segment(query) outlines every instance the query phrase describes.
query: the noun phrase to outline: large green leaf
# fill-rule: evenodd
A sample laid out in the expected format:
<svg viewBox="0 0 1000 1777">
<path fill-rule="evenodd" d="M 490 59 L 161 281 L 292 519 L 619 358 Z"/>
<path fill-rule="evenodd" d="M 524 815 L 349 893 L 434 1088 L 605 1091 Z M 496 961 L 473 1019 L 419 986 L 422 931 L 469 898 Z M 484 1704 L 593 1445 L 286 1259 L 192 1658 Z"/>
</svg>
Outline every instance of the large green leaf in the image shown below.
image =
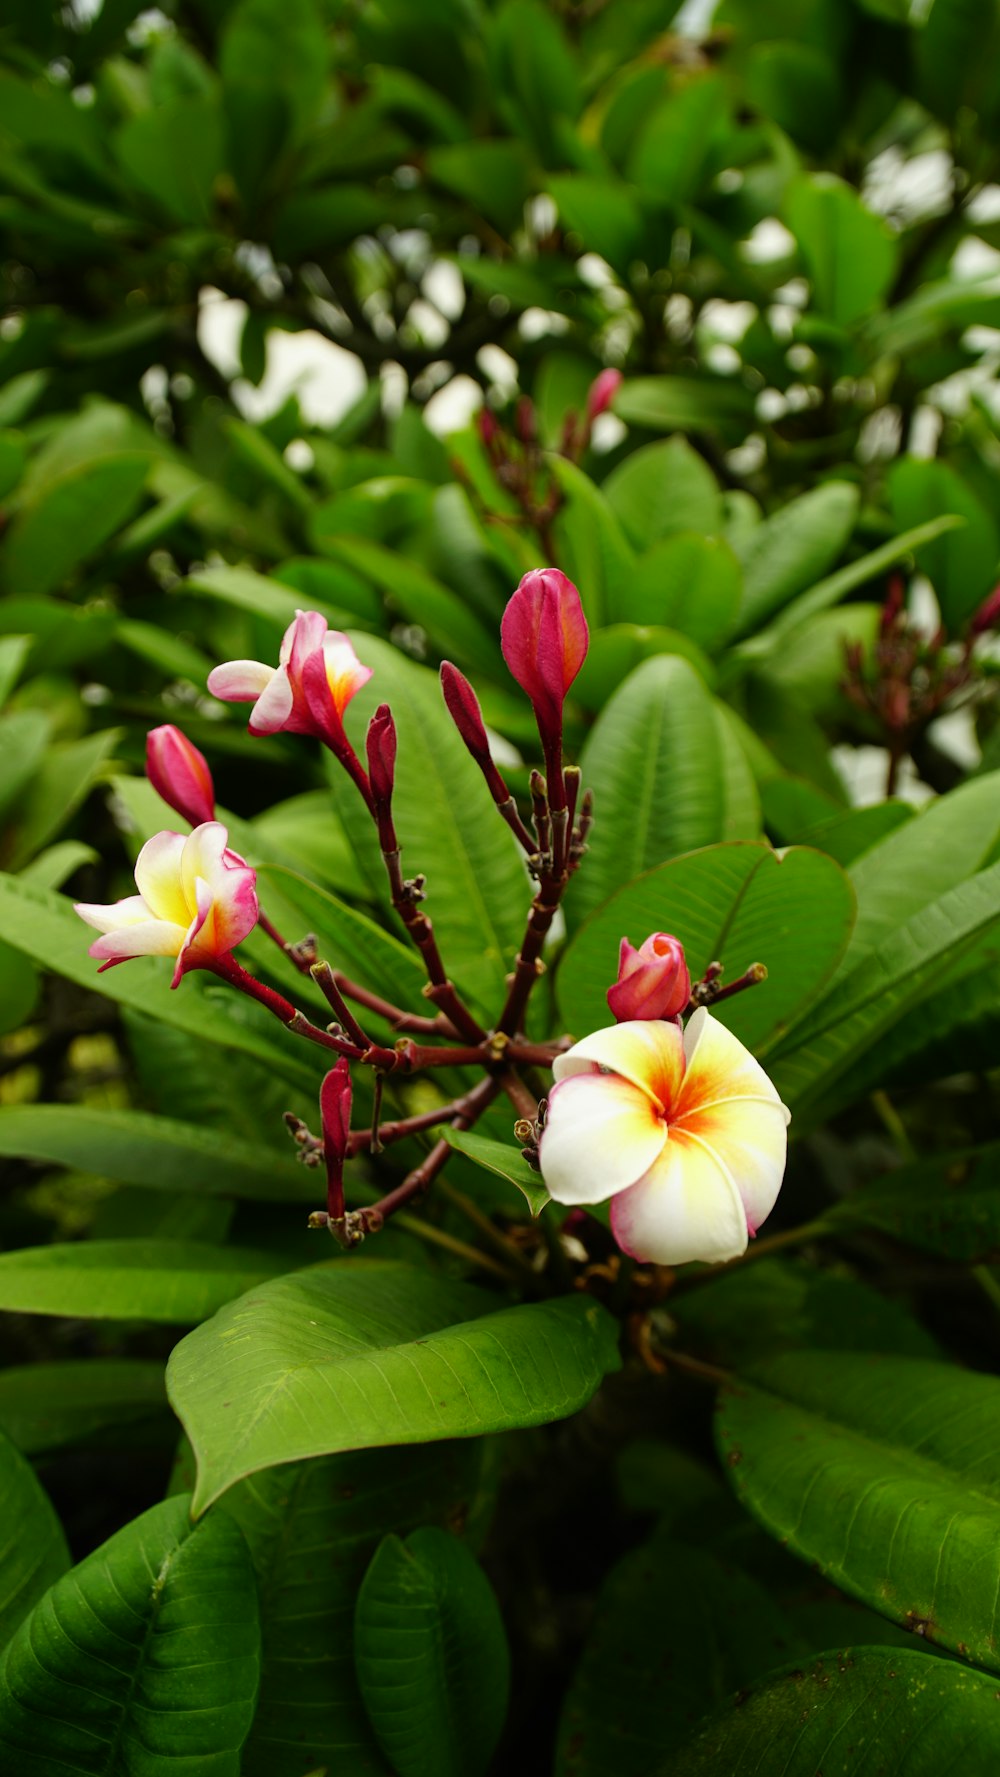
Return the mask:
<svg viewBox="0 0 1000 1777">
<path fill-rule="evenodd" d="M 901 1242 L 942 1257 L 966 1263 L 1000 1262 L 1000 1194 L 997 1190 L 1000 1143 L 910 1163 L 860 1187 L 823 1214 L 822 1223 L 831 1233 L 872 1227 Z"/>
<path fill-rule="evenodd" d="M 629 884 L 588 920 L 572 940 L 560 962 L 556 990 L 562 1019 L 578 1037 L 610 1021 L 605 995 L 615 977 L 620 938 L 627 935 L 636 946 L 657 929 L 673 932 L 684 944 L 693 979 L 697 979 L 711 960 L 723 961 L 727 979 L 735 979 L 754 962 L 763 962 L 770 972 L 767 981 L 720 1005 L 717 1015 L 757 1054 L 772 1048 L 826 984 L 843 953 L 853 923 L 854 903 L 850 882 L 836 863 L 817 851 L 796 847 L 778 855 L 765 843 L 738 843 L 712 847 L 668 863 Z"/>
<path fill-rule="evenodd" d="M 168 1370 L 168 1391 L 199 1458 L 196 1509 L 201 1512 L 237 1480 L 271 1466 L 340 1450 L 471 1435 L 564 1418 L 588 1401 L 604 1374 L 618 1366 L 615 1323 L 594 1302 L 578 1297 L 490 1313 L 494 1300 L 481 1291 L 394 1263 L 320 1265 L 253 1291 L 175 1347 Z"/>
<path fill-rule="evenodd" d="M 956 515 L 966 521 L 959 528 L 951 530 L 924 544 L 917 554 L 918 564 L 932 580 L 946 626 L 954 632 L 967 620 L 996 582 L 1000 540 L 995 518 L 960 475 L 944 461 L 902 458 L 894 466 L 888 480 L 889 497 L 894 517 L 902 528 L 936 516 Z"/>
<path fill-rule="evenodd" d="M 222 1132 L 132 1110 L 101 1110 L 91 1106 L 26 1104 L 0 1107 L 0 1153 L 69 1166 L 121 1182 L 155 1190 L 180 1190 L 269 1201 L 308 1201 L 316 1196 L 316 1185 L 288 1152 L 273 1151 Z"/>
<path fill-rule="evenodd" d="M 358 1593 L 355 1617 L 355 1663 L 359 1686 L 372 1727 L 399 1777 L 480 1777 L 489 1764 L 506 1715 L 510 1659 L 502 1619 L 490 1584 L 470 1550 L 445 1530 L 431 1527 L 415 1530 L 404 1540 L 391 1533 L 376 1551 Z"/>
<path fill-rule="evenodd" d="M 235 1522 L 220 1513 L 192 1529 L 185 1497 L 162 1502 L 134 1520 L 52 1586 L 8 1645 L 0 1665 L 0 1761 L 20 1777 L 55 1777 L 56 1772 L 86 1773 L 88 1777 L 162 1777 L 186 1769 L 203 1777 L 239 1777 L 240 1749 L 252 1722 L 259 1675 L 258 1609 L 250 1554 Z"/>
<path fill-rule="evenodd" d="M 737 636 L 747 636 L 831 568 L 851 535 L 859 504 L 858 489 L 849 482 L 829 481 L 789 502 L 752 530 L 738 548 L 744 571 L 744 593 L 736 627 Z"/>
<path fill-rule="evenodd" d="M 965 952 L 987 946 L 991 962 L 1000 961 L 1000 867 L 997 863 L 923 907 L 885 937 L 839 980 L 799 1031 L 792 1030 L 775 1057 L 774 1078 L 786 1101 L 813 1114 L 819 1101 L 842 1099 L 844 1078 L 849 1075 L 852 1094 L 858 1091 L 861 1078 L 878 1084 L 880 1059 L 876 1046 L 880 1038 L 935 989 L 943 970 L 957 963 Z"/>
<path fill-rule="evenodd" d="M 741 600 L 741 567 L 731 547 L 719 537 L 702 535 L 696 531 L 683 530 L 654 544 L 639 560 L 628 594 L 628 617 L 631 621 L 674 628 L 709 651 L 719 646 L 729 633 Z"/>
<path fill-rule="evenodd" d="M 967 1777 L 989 1777 L 1000 1757 L 1000 1720 L 995 1682 L 955 1665 L 896 1648 L 860 1647 L 824 1654 L 740 1693 L 669 1764 L 669 1777 L 721 1777 L 721 1773 L 739 1772 L 741 1777 L 769 1777 L 780 1768 L 790 1777 L 809 1777 L 842 1769 L 857 1777 L 877 1777 L 905 1771 L 907 1777 L 936 1777 L 950 1769 Z"/>
<path fill-rule="evenodd" d="M 169 987 L 171 970 L 168 959 L 139 957 L 99 975 L 97 965 L 88 954 L 89 930 L 74 912 L 69 899 L 0 872 L 0 917 L 5 941 L 45 967 L 108 998 L 226 1048 L 240 1050 L 268 1063 L 280 1076 L 313 1085 L 321 1070 L 305 1057 L 293 1038 L 271 1037 L 271 1028 L 280 1028 L 263 1012 L 247 1006 L 227 989 L 206 983 L 204 975 L 188 974 L 176 992 Z"/>
<path fill-rule="evenodd" d="M 844 1590 L 901 1625 L 995 1672 L 1000 1670 L 995 1549 L 1000 1531 L 1000 1468 L 996 1440 L 1000 1384 L 995 1378 L 916 1358 L 802 1351 L 771 1358 L 720 1394 L 717 1441 L 738 1497 L 767 1529 Z"/>
<path fill-rule="evenodd" d="M 812 284 L 817 309 L 835 323 L 846 328 L 862 319 L 883 300 L 892 278 L 896 260 L 896 244 L 884 220 L 867 209 L 854 188 L 825 171 L 792 180 L 785 199 L 785 219 L 797 240 Z"/>
<path fill-rule="evenodd" d="M 119 1433 L 130 1427 L 146 1428 L 150 1419 L 167 1408 L 162 1362 L 137 1359 L 96 1358 L 66 1362 L 38 1363 L 9 1367 L 0 1372 L 0 1428 L 25 1454 L 33 1456 L 91 1439 L 96 1434 Z"/>
<path fill-rule="evenodd" d="M 495 1010 L 503 994 L 505 978 L 524 929 L 529 895 L 516 843 L 490 805 L 488 794 L 447 713 L 436 677 L 375 637 L 358 638 L 359 653 L 375 669 L 373 679 L 353 701 L 347 724 L 357 735 L 379 702 L 390 702 L 399 735 L 394 811 L 405 875 L 427 874 L 427 912 L 432 918 L 448 972 L 487 1010 Z M 385 881 L 379 858 L 372 859 L 373 825 L 353 787 L 338 773 L 338 808 L 363 861 L 368 858 L 374 881 Z"/>
<path fill-rule="evenodd" d="M 553 534 L 563 569 L 578 587 L 591 630 L 616 619 L 626 607 L 637 557 L 604 493 L 579 466 L 556 454 L 549 459 L 549 466 L 563 498 L 553 521 Z"/>
<path fill-rule="evenodd" d="M 493 673 L 496 667 L 496 643 L 465 600 L 418 564 L 375 541 L 363 537 L 339 535 L 330 537 L 319 534 L 318 542 L 326 554 L 367 576 L 391 597 L 394 605 L 408 621 L 417 624 L 428 633 L 437 652 L 453 656 L 465 669 Z"/>
<path fill-rule="evenodd" d="M 721 532 L 723 521 L 722 499 L 714 477 L 702 458 L 681 436 L 648 445 L 628 456 L 612 470 L 604 485 L 604 495 L 633 544 L 644 551 L 662 538 L 681 531 L 713 536 Z M 631 608 L 615 609 L 615 617 L 646 621 L 652 620 L 644 613 Z M 657 617 L 655 621 L 672 622 L 671 617 Z"/>
<path fill-rule="evenodd" d="M 566 1697 L 560 1727 L 554 1777 L 644 1777 L 684 1743 L 701 1718 L 728 1696 L 800 1650 L 791 1622 L 759 1583 L 710 1553 L 660 1534 L 626 1556 L 611 1572 L 601 1592 L 592 1629 Z"/>
<path fill-rule="evenodd" d="M 519 1149 L 510 1143 L 484 1136 L 475 1131 L 467 1131 L 446 1127 L 440 1132 L 451 1146 L 488 1171 L 509 1181 L 523 1194 L 533 1216 L 538 1216 L 549 1200 L 548 1193 L 540 1174 L 523 1157 Z"/>
<path fill-rule="evenodd" d="M 313 125 L 325 92 L 329 46 L 316 0 L 245 0 L 229 10 L 220 50 L 224 100 L 229 126 L 229 159 L 245 201 L 249 206 L 282 159 L 283 151 L 302 142 Z"/>
<path fill-rule="evenodd" d="M 59 478 L 45 483 L 25 498 L 7 536 L 1 559 L 5 586 L 21 595 L 39 596 L 58 587 L 74 567 L 94 553 L 131 516 L 139 502 L 148 471 L 148 458 L 138 454 L 124 454 L 78 463 Z"/>
<path fill-rule="evenodd" d="M 679 853 L 707 845 L 722 837 L 723 801 L 720 740 L 712 700 L 702 680 L 686 661 L 674 655 L 651 657 L 633 672 L 606 706 L 588 738 L 580 758 L 583 782 L 594 793 L 595 821 L 584 866 L 574 882 L 567 908 L 570 917 L 578 919 L 602 904 L 622 884 Z"/>
<path fill-rule="evenodd" d="M 12 871 L 18 871 L 55 836 L 78 807 L 97 780 L 121 737 L 120 730 L 111 729 L 50 747 L 40 769 L 32 781 L 30 795 L 25 798 L 20 818 L 15 827 L 14 844 L 8 860 Z"/>
<path fill-rule="evenodd" d="M 473 1439 L 412 1447 L 402 1464 L 396 1450 L 364 1450 L 293 1465 L 255 1475 L 230 1490 L 220 1508 L 235 1518 L 248 1542 L 256 1571 L 261 1610 L 262 1664 L 260 1697 L 253 1726 L 242 1756 L 241 1777 L 300 1777 L 315 1766 L 355 1777 L 387 1777 L 387 1768 L 368 1725 L 355 1679 L 352 1640 L 355 1594 L 379 1539 L 390 1531 L 402 1535 L 424 1523 L 462 1528 L 474 1511 L 483 1455 L 483 1443 Z"/>
<path fill-rule="evenodd" d="M 642 376 L 628 379 L 618 391 L 613 403 L 614 412 L 625 421 L 657 431 L 734 432 L 738 435 L 753 423 L 754 397 L 739 380 L 712 376 Z"/>
<path fill-rule="evenodd" d="M 0 1647 L 5 1646 L 23 1619 L 46 1591 L 70 1565 L 70 1555 L 59 1519 L 25 1455 L 0 1431 L 0 1511 L 5 1532 L 0 1549 Z"/>
<path fill-rule="evenodd" d="M 214 1314 L 219 1307 L 286 1267 L 282 1255 L 165 1238 L 153 1240 L 97 1240 L 18 1249 L 0 1255 L 0 1310 L 99 1319 L 145 1320 L 180 1325 L 191 1324 Z"/>
</svg>

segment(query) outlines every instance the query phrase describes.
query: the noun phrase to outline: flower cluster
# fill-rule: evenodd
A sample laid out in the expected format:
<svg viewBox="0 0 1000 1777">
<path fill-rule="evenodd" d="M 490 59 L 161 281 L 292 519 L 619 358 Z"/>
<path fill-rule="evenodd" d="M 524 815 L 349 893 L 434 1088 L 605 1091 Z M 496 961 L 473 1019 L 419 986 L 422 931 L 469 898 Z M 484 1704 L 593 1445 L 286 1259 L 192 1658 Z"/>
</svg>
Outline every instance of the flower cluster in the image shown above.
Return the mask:
<svg viewBox="0 0 1000 1777">
<path fill-rule="evenodd" d="M 353 780 L 375 824 L 393 906 L 424 961 L 433 1016 L 395 1007 L 320 960 L 313 939 L 287 945 L 258 904 L 254 869 L 229 847 L 227 828 L 216 816 L 213 777 L 201 752 L 171 724 L 152 730 L 147 741 L 147 774 L 161 796 L 194 830 L 160 833 L 143 845 L 134 870 L 138 893 L 111 905 L 79 904 L 76 912 L 100 933 L 90 950 L 103 969 L 144 954 L 174 957 L 173 987 L 192 969 L 207 969 L 267 1007 L 290 1031 L 337 1054 L 320 1087 L 321 1137 L 290 1120 L 306 1161 L 327 1166 L 327 1208 L 310 1218 L 350 1246 L 428 1186 L 452 1151 L 442 1139 L 396 1189 L 370 1209 L 348 1211 L 344 1199 L 344 1164 L 351 1156 L 447 1121 L 468 1128 L 500 1090 L 511 1100 L 553 1201 L 577 1208 L 611 1200 L 611 1227 L 621 1250 L 640 1260 L 671 1266 L 690 1260 L 727 1261 L 739 1255 L 772 1208 L 784 1173 L 787 1113 L 761 1066 L 705 1006 L 764 977 L 760 964 L 723 989 L 717 962 L 693 985 L 681 939 L 655 931 L 637 947 L 622 937 L 617 978 L 606 995 L 615 1024 L 574 1043 L 532 1044 L 524 1034 L 525 1013 L 562 895 L 585 853 L 593 807 L 576 768 L 563 763 L 565 701 L 588 650 L 588 630 L 578 589 L 555 567 L 526 574 L 504 612 L 500 633 L 504 660 L 534 710 L 545 770 L 532 772 L 530 824 L 497 767 L 475 690 L 453 664 L 442 663 L 444 702 L 498 809 L 523 850 L 536 887 L 504 1003 L 485 1029 L 447 975 L 424 899 L 423 878 L 404 879 L 393 815 L 398 737 L 390 706 L 380 704 L 369 721 L 363 763 L 345 731 L 347 706 L 372 676 L 348 640 L 315 612 L 299 612 L 285 633 L 275 668 L 249 659 L 220 664 L 208 677 L 209 690 L 225 701 L 251 701 L 250 733 L 312 735 L 328 748 Z M 482 1082 L 439 1111 L 380 1123 L 382 1080 L 397 1071 L 476 1065 Z M 318 1024 L 236 960 L 232 952 L 259 924 L 326 999 L 335 1019 Z M 375 1115 L 369 1131 L 351 1131 L 352 1066 L 375 1068 Z M 546 1106 L 537 1109 L 520 1070 L 550 1065 L 555 1082 Z M 361 1020 L 368 1010 L 402 1033 L 391 1050 L 371 1040 Z M 611 380 L 594 392 L 592 420 L 615 392 Z"/>
</svg>

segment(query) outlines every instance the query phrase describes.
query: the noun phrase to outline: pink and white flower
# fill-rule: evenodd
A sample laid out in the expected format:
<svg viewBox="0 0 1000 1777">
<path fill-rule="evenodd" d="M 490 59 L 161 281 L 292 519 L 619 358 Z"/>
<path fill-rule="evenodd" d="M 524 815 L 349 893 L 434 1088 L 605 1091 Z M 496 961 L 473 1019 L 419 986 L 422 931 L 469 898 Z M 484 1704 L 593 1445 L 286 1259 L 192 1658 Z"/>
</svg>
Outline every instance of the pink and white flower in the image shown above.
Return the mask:
<svg viewBox="0 0 1000 1777">
<path fill-rule="evenodd" d="M 75 911 L 102 935 L 90 946 L 89 954 L 101 961 L 101 971 L 137 956 L 163 955 L 177 958 L 171 986 L 176 988 L 186 972 L 200 967 L 218 971 L 218 965 L 250 933 L 259 918 L 254 871 L 227 848 L 227 829 L 214 820 L 200 825 L 188 836 L 166 831 L 151 838 L 141 849 L 134 871 L 138 894 L 110 905 L 76 904 Z"/>
<path fill-rule="evenodd" d="M 282 639 L 277 668 L 252 660 L 232 660 L 213 669 L 207 681 L 209 691 L 223 701 L 254 702 L 248 725 L 252 735 L 269 735 L 282 731 L 316 735 L 339 754 L 347 744 L 343 724 L 344 711 L 350 701 L 372 675 L 372 669 L 361 664 L 347 635 L 329 629 L 325 618 L 317 612 L 299 612 Z"/>
<path fill-rule="evenodd" d="M 554 1061 L 555 1081 L 538 1155 L 545 1183 L 554 1201 L 573 1206 L 612 1200 L 611 1227 L 619 1247 L 638 1260 L 670 1265 L 696 1260 L 717 1263 L 740 1256 L 773 1207 L 785 1169 L 788 1113 L 763 1069 L 731 1032 L 704 1009 L 697 1010 L 683 1029 L 670 1021 L 630 1021 L 597 1031 Z"/>
</svg>

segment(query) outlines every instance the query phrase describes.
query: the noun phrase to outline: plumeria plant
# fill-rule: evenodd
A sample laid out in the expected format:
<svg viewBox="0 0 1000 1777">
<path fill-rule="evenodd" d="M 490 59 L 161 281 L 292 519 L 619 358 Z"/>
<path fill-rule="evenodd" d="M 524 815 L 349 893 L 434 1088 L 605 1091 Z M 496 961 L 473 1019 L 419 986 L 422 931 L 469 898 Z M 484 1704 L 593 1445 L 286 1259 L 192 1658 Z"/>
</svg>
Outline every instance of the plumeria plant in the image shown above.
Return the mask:
<svg viewBox="0 0 1000 1777">
<path fill-rule="evenodd" d="M 774 1205 L 784 1172 L 786 1111 L 765 1073 L 737 1038 L 709 1014 L 708 1006 L 767 978 L 761 963 L 725 986 L 719 959 L 693 985 L 679 939 L 656 931 L 637 950 L 622 937 L 617 978 L 606 994 L 616 1023 L 578 1041 L 534 1042 L 525 1029 L 531 994 L 545 967 L 543 952 L 564 895 L 585 858 L 594 811 L 578 767 L 564 762 L 562 710 L 587 654 L 588 630 L 578 590 L 562 571 L 542 568 L 525 574 L 505 611 L 500 629 L 504 659 L 533 709 L 545 769 L 530 772 L 530 819 L 525 821 L 495 761 L 474 688 L 453 664 L 440 667 L 444 702 L 501 815 L 520 845 L 534 894 L 503 1002 L 486 1028 L 448 974 L 425 903 L 425 878 L 405 876 L 393 816 L 397 736 L 390 706 L 379 704 L 367 728 L 364 765 L 348 738 L 344 721 L 350 701 L 371 676 L 349 641 L 316 612 L 299 612 L 283 638 L 277 667 L 242 659 L 213 668 L 207 688 L 221 700 L 252 703 L 250 734 L 300 733 L 319 739 L 347 775 L 374 822 L 392 904 L 422 960 L 433 1017 L 376 997 L 320 956 L 314 935 L 287 941 L 259 906 L 254 871 L 228 845 L 227 829 L 215 818 L 211 772 L 201 752 L 170 724 L 149 734 L 146 772 L 163 799 L 194 826 L 189 836 L 164 831 L 145 843 L 135 864 L 136 895 L 108 906 L 77 903 L 76 912 L 101 934 L 89 951 L 103 970 L 140 956 L 174 956 L 174 989 L 189 971 L 202 968 L 263 1005 L 290 1033 L 338 1056 L 319 1088 L 320 1134 L 288 1116 L 303 1159 L 326 1166 L 327 1204 L 309 1217 L 348 1249 L 382 1228 L 391 1216 L 426 1193 L 455 1150 L 443 1135 L 402 1181 L 371 1206 L 348 1208 L 344 1162 L 439 1125 L 469 1131 L 499 1096 L 510 1102 L 523 1158 L 540 1172 L 550 1199 L 569 1208 L 613 1201 L 611 1228 L 620 1250 L 643 1265 L 727 1260 L 741 1256 Z M 242 966 L 233 952 L 257 925 L 320 988 L 334 1019 L 320 1024 Z M 482 1077 L 459 1098 L 425 1113 L 382 1122 L 383 1082 L 442 1068 L 476 1069 Z M 352 1068 L 372 1070 L 375 1110 L 369 1128 L 351 1129 Z M 399 1034 L 390 1048 L 371 1037 L 362 1020 L 374 1011 Z M 525 1076 L 551 1070 L 554 1089 L 539 1101 Z"/>
</svg>

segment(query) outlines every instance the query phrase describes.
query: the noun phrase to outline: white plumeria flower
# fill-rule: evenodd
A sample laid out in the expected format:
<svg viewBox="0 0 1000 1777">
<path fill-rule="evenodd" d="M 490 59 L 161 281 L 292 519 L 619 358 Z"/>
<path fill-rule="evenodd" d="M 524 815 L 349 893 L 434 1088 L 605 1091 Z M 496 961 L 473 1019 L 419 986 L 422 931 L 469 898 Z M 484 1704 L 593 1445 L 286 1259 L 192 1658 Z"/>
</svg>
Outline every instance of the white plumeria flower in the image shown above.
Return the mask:
<svg viewBox="0 0 1000 1777">
<path fill-rule="evenodd" d="M 76 904 L 75 911 L 101 934 L 88 953 L 101 961 L 101 970 L 141 955 L 176 956 L 177 962 L 171 986 L 177 987 L 184 973 L 194 968 L 212 968 L 251 932 L 259 917 L 254 871 L 227 848 L 227 829 L 214 820 L 200 825 L 188 836 L 166 831 L 151 838 L 140 851 L 134 871 L 138 894 L 110 905 Z"/>
<path fill-rule="evenodd" d="M 252 734 L 267 735 L 283 731 L 311 734 L 323 740 L 337 752 L 345 744 L 343 717 L 348 702 L 373 674 L 358 659 L 349 638 L 340 632 L 330 631 L 321 613 L 299 611 L 282 639 L 277 668 L 252 660 L 229 661 L 213 669 L 208 679 L 208 690 L 223 701 L 254 702 L 248 724 Z"/>
<path fill-rule="evenodd" d="M 763 1069 L 732 1033 L 704 1009 L 697 1010 L 683 1031 L 672 1021 L 632 1021 L 599 1030 L 556 1059 L 553 1070 L 556 1079 L 540 1144 L 540 1167 L 551 1198 L 565 1205 L 591 1205 L 612 1198 L 611 1227 L 619 1247 L 637 1259 L 671 1266 L 690 1261 L 720 1262 L 740 1256 L 773 1207 L 785 1171 L 788 1113 Z"/>
</svg>

